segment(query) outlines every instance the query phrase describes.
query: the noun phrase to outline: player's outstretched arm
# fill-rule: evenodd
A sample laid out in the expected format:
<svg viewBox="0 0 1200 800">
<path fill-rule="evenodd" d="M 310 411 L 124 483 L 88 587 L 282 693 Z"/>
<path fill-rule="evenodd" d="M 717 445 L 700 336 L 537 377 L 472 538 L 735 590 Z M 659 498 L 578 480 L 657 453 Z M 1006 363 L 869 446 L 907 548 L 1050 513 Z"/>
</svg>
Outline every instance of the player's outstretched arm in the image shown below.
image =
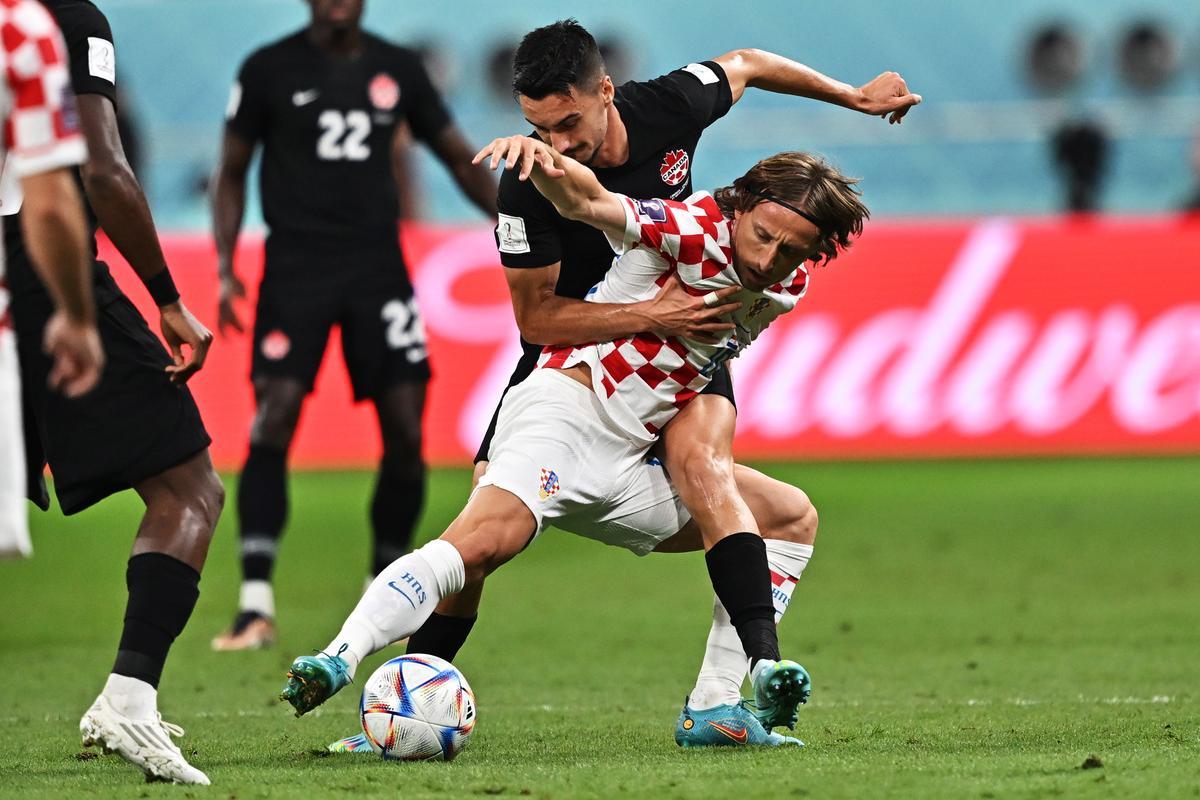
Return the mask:
<svg viewBox="0 0 1200 800">
<path fill-rule="evenodd" d="M 519 165 L 519 180 L 532 180 L 539 192 L 549 200 L 563 217 L 588 224 L 619 240 L 624 237 L 626 220 L 625 210 L 620 197 L 604 188 L 590 169 L 572 158 L 562 155 L 541 140 L 525 136 L 512 136 L 494 140 L 476 154 L 472 163 L 480 163 L 490 156 L 490 167 L 494 170 L 503 162 L 508 170 Z"/>
<path fill-rule="evenodd" d="M 220 283 L 218 318 L 218 331 L 223 333 L 227 326 L 240 333 L 244 331 L 244 326 L 237 314 L 234 301 L 245 298 L 245 289 L 234 268 L 234 254 L 244 216 L 246 193 L 246 180 L 254 149 L 254 144 L 227 128 L 223 137 L 220 159 L 211 182 L 210 198 L 214 240 L 218 258 L 218 272 Z"/>
<path fill-rule="evenodd" d="M 82 130 L 87 142 L 89 158 L 81 168 L 84 189 L 101 227 L 147 288 L 160 310 L 162 331 L 175 363 L 167 369 L 173 381 L 183 383 L 203 366 L 213 337 L 210 331 L 195 318 L 182 302 L 175 287 L 158 238 L 151 211 L 143 191 L 127 160 L 118 129 L 115 109 L 109 98 L 99 94 L 81 94 L 77 100 Z"/>
<path fill-rule="evenodd" d="M 776 93 L 806 97 L 889 119 L 889 123 L 900 123 L 908 110 L 922 101 L 921 95 L 910 92 L 904 79 L 896 72 L 885 72 L 858 88 L 829 77 L 805 65 L 782 56 L 756 49 L 738 49 L 713 59 L 726 72 L 735 104 L 748 86 Z"/>
</svg>

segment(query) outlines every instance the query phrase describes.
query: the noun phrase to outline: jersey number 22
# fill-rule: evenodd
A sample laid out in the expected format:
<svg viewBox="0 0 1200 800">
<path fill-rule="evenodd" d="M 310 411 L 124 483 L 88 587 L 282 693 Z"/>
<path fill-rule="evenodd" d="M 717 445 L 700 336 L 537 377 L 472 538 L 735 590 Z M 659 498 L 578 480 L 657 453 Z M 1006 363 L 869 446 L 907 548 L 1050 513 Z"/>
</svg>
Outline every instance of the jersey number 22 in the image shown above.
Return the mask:
<svg viewBox="0 0 1200 800">
<path fill-rule="evenodd" d="M 322 132 L 317 144 L 317 154 L 320 159 L 330 161 L 344 160 L 353 161 L 364 161 L 370 156 L 371 150 L 366 141 L 371 131 L 371 119 L 367 112 L 360 110 L 342 112 L 335 110 L 326 110 L 319 115 L 318 122 Z"/>
</svg>

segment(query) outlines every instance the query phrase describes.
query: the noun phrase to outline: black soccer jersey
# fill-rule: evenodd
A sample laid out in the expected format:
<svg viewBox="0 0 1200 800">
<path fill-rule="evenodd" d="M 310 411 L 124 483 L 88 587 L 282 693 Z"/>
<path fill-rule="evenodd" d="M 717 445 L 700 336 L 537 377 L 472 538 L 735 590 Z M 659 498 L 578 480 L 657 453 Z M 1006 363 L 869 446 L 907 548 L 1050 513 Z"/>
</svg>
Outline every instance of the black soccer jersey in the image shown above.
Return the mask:
<svg viewBox="0 0 1200 800">
<path fill-rule="evenodd" d="M 261 193 L 264 217 L 273 240 L 296 242 L 319 240 L 377 242 L 397 239 L 398 199 L 389 153 L 397 126 L 406 120 L 416 138 L 430 142 L 450 123 L 450 115 L 415 53 L 363 32 L 361 52 L 353 56 L 338 56 L 323 51 L 302 31 L 256 51 L 244 62 L 232 91 L 227 112 L 227 128 L 252 142 L 262 142 Z"/>
<path fill-rule="evenodd" d="M 116 106 L 116 90 L 115 49 L 110 25 L 104 14 L 89 0 L 41 0 L 59 25 L 67 48 L 72 89 L 76 95 L 98 94 L 107 98 Z M 8 268 L 8 278 L 14 297 L 30 292 L 45 292 L 44 287 L 27 259 L 19 218 L 15 215 L 4 219 L 4 236 Z M 97 227 L 96 216 L 81 191 L 92 237 L 91 248 L 93 257 L 97 254 L 94 234 Z M 107 269 L 97 264 L 97 290 L 108 286 L 108 282 L 101 280 Z M 97 301 L 102 303 L 110 299 L 108 291 L 98 292 Z"/>
<path fill-rule="evenodd" d="M 629 136 L 629 157 L 623 166 L 593 169 L 604 188 L 635 198 L 659 198 L 680 199 L 693 193 L 691 169 L 695 148 L 704 129 L 728 112 L 733 102 L 727 77 L 720 65 L 712 61 L 692 64 L 650 81 L 626 83 L 617 89 L 614 101 Z M 561 262 L 556 294 L 581 299 L 591 287 L 601 281 L 614 255 L 602 232 L 586 224 L 563 219 L 530 181 L 519 181 L 515 170 L 506 170 L 500 179 L 496 240 L 503 266 L 514 268 L 538 268 Z M 535 360 L 542 347 L 524 342 L 522 364 Z"/>
</svg>

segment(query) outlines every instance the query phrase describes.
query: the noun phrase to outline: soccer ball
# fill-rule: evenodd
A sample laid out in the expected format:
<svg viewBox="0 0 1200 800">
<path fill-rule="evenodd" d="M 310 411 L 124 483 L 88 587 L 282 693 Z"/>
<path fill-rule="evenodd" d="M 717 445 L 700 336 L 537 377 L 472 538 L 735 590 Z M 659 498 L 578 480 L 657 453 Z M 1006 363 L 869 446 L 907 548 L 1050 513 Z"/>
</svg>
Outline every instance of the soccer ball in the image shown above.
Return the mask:
<svg viewBox="0 0 1200 800">
<path fill-rule="evenodd" d="M 430 655 L 408 654 L 390 660 L 378 668 L 364 685 L 360 708 L 362 728 L 369 743 L 384 759 L 413 760 L 451 760 L 466 747 L 476 721 L 476 708 L 473 692 L 461 672 L 447 661 Z"/>
</svg>

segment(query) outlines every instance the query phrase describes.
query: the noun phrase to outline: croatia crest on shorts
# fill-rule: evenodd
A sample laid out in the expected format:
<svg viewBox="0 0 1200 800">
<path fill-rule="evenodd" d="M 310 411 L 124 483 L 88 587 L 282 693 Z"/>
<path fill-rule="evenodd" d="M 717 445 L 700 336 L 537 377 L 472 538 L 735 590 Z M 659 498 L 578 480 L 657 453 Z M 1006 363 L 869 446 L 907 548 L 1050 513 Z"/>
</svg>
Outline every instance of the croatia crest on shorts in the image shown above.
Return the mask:
<svg viewBox="0 0 1200 800">
<path fill-rule="evenodd" d="M 541 500 L 546 500 L 557 494 L 560 489 L 560 481 L 555 471 L 551 469 L 541 468 L 539 482 L 539 496 Z"/>
</svg>

